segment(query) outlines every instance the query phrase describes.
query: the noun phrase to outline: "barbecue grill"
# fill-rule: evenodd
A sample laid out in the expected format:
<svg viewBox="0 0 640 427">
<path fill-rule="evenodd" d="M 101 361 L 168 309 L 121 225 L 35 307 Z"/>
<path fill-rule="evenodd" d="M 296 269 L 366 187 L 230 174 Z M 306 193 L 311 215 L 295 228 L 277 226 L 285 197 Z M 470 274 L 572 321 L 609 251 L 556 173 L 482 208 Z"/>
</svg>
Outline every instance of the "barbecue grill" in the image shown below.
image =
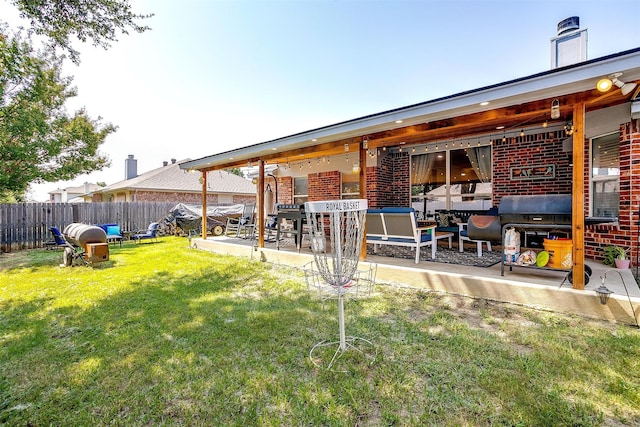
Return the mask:
<svg viewBox="0 0 640 427">
<path fill-rule="evenodd" d="M 512 227 L 521 230 L 543 230 L 548 231 L 572 229 L 572 196 L 568 194 L 561 194 L 557 195 L 539 195 L 505 196 L 501 199 L 499 210 L 500 215 L 501 235 L 503 246 L 506 230 Z M 584 225 L 592 225 L 617 221 L 617 218 L 605 217 L 586 217 Z M 504 256 L 501 268 L 501 275 L 504 275 Z M 571 282 L 570 272 L 568 277 Z M 588 283 L 588 277 L 586 277 L 586 283 Z"/>
<path fill-rule="evenodd" d="M 281 233 L 293 233 L 298 252 L 300 251 L 303 231 L 303 227 L 306 223 L 306 219 L 305 204 L 277 204 L 276 241 L 276 248 L 279 249 L 280 237 Z M 293 222 L 293 229 L 283 229 L 283 220 L 288 220 Z"/>
<path fill-rule="evenodd" d="M 108 247 L 106 233 L 101 227 L 79 223 L 70 223 L 63 231 L 64 236 L 67 243 L 63 252 L 63 266 L 71 266 L 76 259 L 85 263 L 85 264 L 101 262 L 109 260 L 109 249 Z"/>
</svg>

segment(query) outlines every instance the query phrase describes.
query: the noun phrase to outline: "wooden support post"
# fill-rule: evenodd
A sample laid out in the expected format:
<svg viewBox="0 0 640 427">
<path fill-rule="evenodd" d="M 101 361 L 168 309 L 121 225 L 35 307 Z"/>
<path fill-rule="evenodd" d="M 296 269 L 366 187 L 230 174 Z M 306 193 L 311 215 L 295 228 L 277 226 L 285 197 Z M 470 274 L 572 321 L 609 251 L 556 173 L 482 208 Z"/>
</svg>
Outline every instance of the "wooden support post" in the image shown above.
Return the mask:
<svg viewBox="0 0 640 427">
<path fill-rule="evenodd" d="M 367 184 L 366 175 L 366 168 L 368 147 L 369 146 L 365 147 L 364 141 L 360 146 L 359 155 L 359 198 L 363 199 L 367 199 L 367 193 L 366 188 Z M 366 240 L 366 223 L 365 223 L 362 246 L 360 256 L 360 260 L 365 260 L 367 255 Z"/>
<path fill-rule="evenodd" d="M 206 240 L 207 234 L 207 171 L 202 171 L 201 179 L 202 183 L 202 192 L 201 196 L 202 202 L 202 214 L 201 225 L 202 231 L 201 229 L 202 238 Z"/>
<path fill-rule="evenodd" d="M 264 161 L 259 159 L 258 163 L 259 167 L 258 178 L 258 204 L 259 208 L 257 214 L 257 228 L 254 224 L 254 231 L 257 232 L 257 244 L 259 248 L 264 248 L 264 238 L 265 216 L 265 206 L 264 204 L 265 200 L 264 196 L 265 184 L 265 178 L 264 176 L 265 172 Z"/>
<path fill-rule="evenodd" d="M 572 196 L 572 243 L 573 245 L 572 256 L 573 267 L 572 272 L 572 280 L 573 288 L 583 290 L 585 286 L 584 252 L 585 214 L 585 203 L 584 199 L 585 195 L 585 158 L 584 154 L 585 150 L 585 104 L 582 102 L 574 105 L 573 114 L 573 157 Z"/>
</svg>

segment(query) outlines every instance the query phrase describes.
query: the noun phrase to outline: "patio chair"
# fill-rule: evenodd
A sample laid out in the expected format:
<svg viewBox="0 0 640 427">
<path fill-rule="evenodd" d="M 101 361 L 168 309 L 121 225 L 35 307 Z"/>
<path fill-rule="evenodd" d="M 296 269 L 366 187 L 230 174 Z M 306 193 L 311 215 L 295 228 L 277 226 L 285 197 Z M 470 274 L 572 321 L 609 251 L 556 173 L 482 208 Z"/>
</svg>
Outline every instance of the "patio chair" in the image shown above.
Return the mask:
<svg viewBox="0 0 640 427">
<path fill-rule="evenodd" d="M 459 239 L 458 244 L 459 248 L 459 252 L 464 252 L 464 242 L 466 241 L 476 243 L 477 249 L 477 256 L 482 258 L 482 243 L 486 244 L 487 248 L 487 251 L 491 251 L 491 242 L 487 240 L 474 240 L 469 237 L 467 227 L 469 223 L 458 223 L 459 231 Z"/>
<path fill-rule="evenodd" d="M 132 239 L 137 243 L 138 243 L 145 239 L 154 239 L 157 243 L 157 236 L 159 225 L 156 221 L 149 224 L 149 225 L 146 231 L 137 233 L 132 236 Z"/>
<path fill-rule="evenodd" d="M 114 223 L 106 224 L 98 225 L 105 231 L 106 235 L 107 243 L 119 243 L 122 247 L 123 236 L 119 225 Z"/>
<path fill-rule="evenodd" d="M 242 216 L 235 218 L 231 217 L 227 218 L 226 231 L 225 230 L 226 236 L 235 232 L 235 237 L 240 237 L 242 231 L 244 233 L 244 237 L 251 237 L 255 230 L 255 204 L 245 204 L 244 206 Z"/>
<path fill-rule="evenodd" d="M 57 227 L 50 227 L 49 229 L 52 234 L 53 240 L 44 242 L 46 249 L 53 248 L 57 248 L 72 247 L 72 245 L 66 241 L 64 236 Z"/>
</svg>

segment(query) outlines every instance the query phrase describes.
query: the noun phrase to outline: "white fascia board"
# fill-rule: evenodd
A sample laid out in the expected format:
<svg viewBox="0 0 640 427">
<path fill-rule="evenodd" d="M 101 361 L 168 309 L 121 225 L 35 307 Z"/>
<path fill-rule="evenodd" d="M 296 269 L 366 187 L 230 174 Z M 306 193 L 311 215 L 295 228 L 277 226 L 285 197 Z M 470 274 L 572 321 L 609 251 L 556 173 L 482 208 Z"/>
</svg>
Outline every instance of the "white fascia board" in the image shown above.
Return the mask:
<svg viewBox="0 0 640 427">
<path fill-rule="evenodd" d="M 595 88 L 596 82 L 601 78 L 617 72 L 623 72 L 622 81 L 640 80 L 640 52 L 636 51 L 624 56 L 615 56 L 581 65 L 569 66 L 558 70 L 479 89 L 380 113 L 265 142 L 186 162 L 180 165 L 180 169 L 198 169 L 227 164 L 231 161 L 242 160 L 288 150 L 310 147 L 323 143 L 401 127 L 470 114 L 521 104 L 547 98 L 562 96 Z M 490 102 L 485 106 L 479 106 L 484 101 Z M 402 123 L 394 123 L 402 119 Z"/>
</svg>

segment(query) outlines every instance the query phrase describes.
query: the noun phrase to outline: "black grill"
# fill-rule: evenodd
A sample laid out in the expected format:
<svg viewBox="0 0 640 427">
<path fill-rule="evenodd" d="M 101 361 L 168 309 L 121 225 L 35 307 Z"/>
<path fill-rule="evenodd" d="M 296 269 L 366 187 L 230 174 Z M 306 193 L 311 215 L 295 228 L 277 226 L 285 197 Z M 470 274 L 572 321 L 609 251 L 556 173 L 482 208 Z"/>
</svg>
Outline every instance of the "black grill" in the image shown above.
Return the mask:
<svg viewBox="0 0 640 427">
<path fill-rule="evenodd" d="M 534 224 L 555 224 L 562 225 L 571 224 L 572 218 L 572 200 L 571 195 L 562 194 L 560 195 L 537 195 L 505 196 L 501 199 L 499 208 L 500 220 L 503 225 L 511 223 Z"/>
</svg>

